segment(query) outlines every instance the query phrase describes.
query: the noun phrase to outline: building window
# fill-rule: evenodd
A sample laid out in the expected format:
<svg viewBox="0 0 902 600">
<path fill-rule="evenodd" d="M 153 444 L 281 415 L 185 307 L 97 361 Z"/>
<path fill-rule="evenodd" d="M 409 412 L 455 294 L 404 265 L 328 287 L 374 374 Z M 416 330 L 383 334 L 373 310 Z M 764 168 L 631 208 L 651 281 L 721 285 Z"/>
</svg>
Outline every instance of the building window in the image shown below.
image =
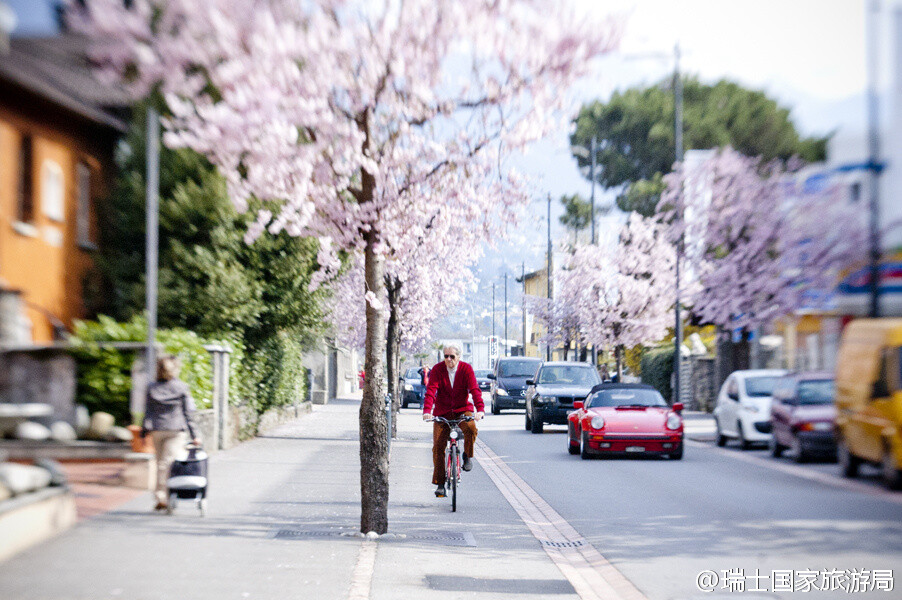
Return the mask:
<svg viewBox="0 0 902 600">
<path fill-rule="evenodd" d="M 91 170 L 85 163 L 78 163 L 76 167 L 76 187 L 77 195 L 76 218 L 76 228 L 77 242 L 79 246 L 87 248 L 94 248 L 94 243 L 91 237 L 91 222 L 90 224 L 92 210 L 91 187 Z"/>
<path fill-rule="evenodd" d="M 24 134 L 20 141 L 19 149 L 17 198 L 16 217 L 17 221 L 24 223 L 30 223 L 34 221 L 34 206 L 32 173 L 33 169 L 33 144 L 31 135 Z"/>
<path fill-rule="evenodd" d="M 52 220 L 59 222 L 63 222 L 65 218 L 64 199 L 64 181 L 63 172 L 60 165 L 53 161 L 47 160 L 43 162 L 41 170 L 41 188 L 42 210 L 45 215 Z"/>
</svg>

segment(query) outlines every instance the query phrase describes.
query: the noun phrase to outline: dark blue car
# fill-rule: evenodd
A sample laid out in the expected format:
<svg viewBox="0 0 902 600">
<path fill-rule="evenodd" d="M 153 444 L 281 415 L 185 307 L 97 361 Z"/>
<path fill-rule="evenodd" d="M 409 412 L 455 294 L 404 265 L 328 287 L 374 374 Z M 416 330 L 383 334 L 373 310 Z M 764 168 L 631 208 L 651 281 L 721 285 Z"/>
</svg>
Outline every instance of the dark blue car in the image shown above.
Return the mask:
<svg viewBox="0 0 902 600">
<path fill-rule="evenodd" d="M 491 395 L 491 413 L 497 415 L 504 409 L 525 408 L 525 396 L 526 380 L 534 376 L 543 361 L 539 358 L 525 357 L 505 357 L 497 361 L 494 372 L 490 377 L 495 382 Z"/>
<path fill-rule="evenodd" d="M 411 368 L 406 370 L 399 383 L 401 391 L 401 407 L 406 408 L 412 403 L 422 406 L 424 402 L 426 388 L 423 382 L 421 373 L 418 368 Z"/>
</svg>

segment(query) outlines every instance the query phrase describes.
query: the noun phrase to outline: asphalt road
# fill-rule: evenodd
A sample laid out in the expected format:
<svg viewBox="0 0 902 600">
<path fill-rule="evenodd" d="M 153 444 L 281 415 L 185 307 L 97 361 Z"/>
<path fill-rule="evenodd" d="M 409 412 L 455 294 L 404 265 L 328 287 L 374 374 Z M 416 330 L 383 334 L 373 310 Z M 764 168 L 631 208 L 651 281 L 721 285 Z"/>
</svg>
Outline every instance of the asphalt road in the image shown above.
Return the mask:
<svg viewBox="0 0 902 600">
<path fill-rule="evenodd" d="M 480 437 L 566 520 L 651 600 L 737 597 L 739 581 L 745 586 L 744 594 L 773 598 L 796 597 L 852 597 L 901 598 L 902 581 L 893 581 L 894 591 L 848 592 L 863 578 L 873 578 L 874 570 L 892 570 L 893 579 L 902 578 L 902 492 L 887 492 L 880 486 L 876 470 L 865 470 L 864 477 L 852 483 L 839 477 L 836 464 L 795 465 L 790 458 L 772 459 L 765 449 L 744 451 L 736 447 L 718 448 L 712 443 L 688 442 L 683 461 L 660 459 L 621 459 L 583 460 L 566 452 L 566 427 L 548 426 L 541 436 L 525 431 L 522 411 L 487 417 L 480 425 Z M 775 585 L 785 589 L 785 579 L 775 584 L 773 572 L 791 571 L 795 583 L 817 576 L 821 590 L 772 593 Z M 699 573 L 711 570 L 719 576 L 713 592 L 701 592 L 696 582 Z M 734 571 L 732 579 L 726 581 L 724 571 Z"/>
</svg>

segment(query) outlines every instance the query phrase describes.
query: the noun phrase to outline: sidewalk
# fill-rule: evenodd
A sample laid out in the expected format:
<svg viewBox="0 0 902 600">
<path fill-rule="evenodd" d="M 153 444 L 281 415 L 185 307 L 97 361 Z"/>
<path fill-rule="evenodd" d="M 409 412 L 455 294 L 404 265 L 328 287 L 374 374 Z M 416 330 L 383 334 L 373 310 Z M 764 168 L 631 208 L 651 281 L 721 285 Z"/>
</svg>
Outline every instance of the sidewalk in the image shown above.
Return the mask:
<svg viewBox="0 0 902 600">
<path fill-rule="evenodd" d="M 712 414 L 698 411 L 684 411 L 683 415 L 684 423 L 684 436 L 689 439 L 696 441 L 707 442 L 711 442 L 715 440 L 716 434 L 716 428 L 714 419 Z"/>
<path fill-rule="evenodd" d="M 209 516 L 200 519 L 191 504 L 181 504 L 172 517 L 150 514 L 150 492 L 108 512 L 83 521 L 68 532 L 0 564 L 0 597 L 20 600 L 84 598 L 170 599 L 287 598 L 401 600 L 508 597 L 577 599 L 575 589 L 491 479 L 482 458 L 464 478 L 457 513 L 451 513 L 449 499 L 435 499 L 431 484 L 431 425 L 423 424 L 417 410 L 400 415 L 399 436 L 391 446 L 390 536 L 371 543 L 356 537 L 360 513 L 357 423 L 359 400 L 340 400 L 332 404 L 314 407 L 313 413 L 230 450 L 211 456 Z"/>
</svg>

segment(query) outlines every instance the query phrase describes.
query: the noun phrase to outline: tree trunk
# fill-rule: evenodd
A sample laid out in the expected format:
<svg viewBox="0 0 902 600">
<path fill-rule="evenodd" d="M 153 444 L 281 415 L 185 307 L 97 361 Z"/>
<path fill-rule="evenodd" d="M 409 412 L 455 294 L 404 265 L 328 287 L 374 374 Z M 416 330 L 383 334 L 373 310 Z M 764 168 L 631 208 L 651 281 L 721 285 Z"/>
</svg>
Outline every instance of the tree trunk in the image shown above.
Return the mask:
<svg viewBox="0 0 902 600">
<path fill-rule="evenodd" d="M 391 409 L 392 413 L 392 438 L 397 438 L 397 423 L 403 389 L 400 384 L 400 338 L 397 305 L 399 299 L 401 283 L 394 281 L 387 284 L 387 295 L 389 307 L 389 315 L 386 334 L 386 357 L 388 386 L 392 401 Z"/>
<path fill-rule="evenodd" d="M 618 383 L 623 383 L 623 345 L 617 345 L 615 349 L 616 369 L 617 371 Z"/>
<path fill-rule="evenodd" d="M 359 416 L 361 496 L 361 533 L 373 531 L 379 534 L 386 534 L 388 527 L 389 468 L 388 453 L 387 426 L 384 399 L 385 388 L 384 384 L 386 325 L 381 311 L 374 308 L 366 302 L 365 382 Z M 381 299 L 385 288 L 383 257 L 375 252 L 378 233 L 370 229 L 365 235 L 365 278 L 367 289 Z"/>
</svg>

